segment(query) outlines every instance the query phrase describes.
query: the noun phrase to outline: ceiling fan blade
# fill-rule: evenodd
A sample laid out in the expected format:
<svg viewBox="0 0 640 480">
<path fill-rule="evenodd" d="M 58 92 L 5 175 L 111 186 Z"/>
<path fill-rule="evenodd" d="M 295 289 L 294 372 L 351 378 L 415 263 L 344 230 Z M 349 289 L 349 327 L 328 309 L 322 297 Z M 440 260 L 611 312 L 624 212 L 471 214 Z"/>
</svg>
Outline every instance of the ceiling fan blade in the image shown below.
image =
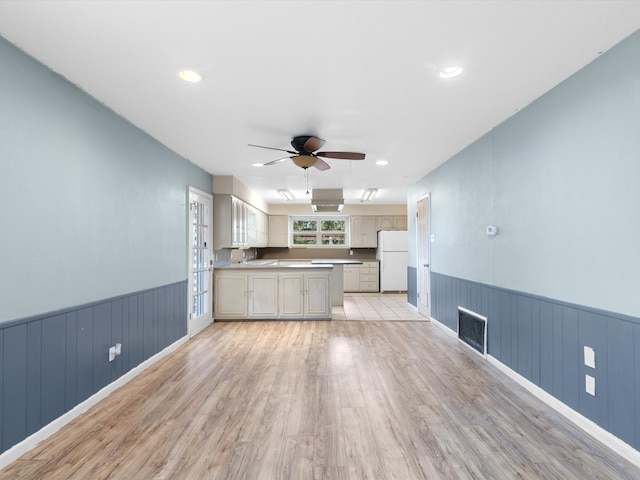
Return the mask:
<svg viewBox="0 0 640 480">
<path fill-rule="evenodd" d="M 299 153 L 297 152 L 284 149 L 270 147 L 258 145 L 250 144 L 247 145 L 250 146 L 260 148 L 286 152 L 290 154 L 296 155 Z"/>
<path fill-rule="evenodd" d="M 319 152 L 314 155 L 321 157 L 338 159 L 355 160 L 365 160 L 365 153 L 345 152 Z"/>
<path fill-rule="evenodd" d="M 288 157 L 284 157 L 274 160 L 268 162 L 263 164 L 263 166 L 267 166 L 274 165 L 274 164 L 282 162 L 289 159 L 290 157 L 286 156 Z"/>
<path fill-rule="evenodd" d="M 316 161 L 314 165 L 313 166 L 319 170 L 323 171 L 327 170 L 331 168 L 330 165 L 323 160 L 319 158 L 316 157 Z"/>
<path fill-rule="evenodd" d="M 308 138 L 304 144 L 303 149 L 308 152 L 314 152 L 319 149 L 324 145 L 325 141 L 317 137 L 312 136 Z"/>
</svg>

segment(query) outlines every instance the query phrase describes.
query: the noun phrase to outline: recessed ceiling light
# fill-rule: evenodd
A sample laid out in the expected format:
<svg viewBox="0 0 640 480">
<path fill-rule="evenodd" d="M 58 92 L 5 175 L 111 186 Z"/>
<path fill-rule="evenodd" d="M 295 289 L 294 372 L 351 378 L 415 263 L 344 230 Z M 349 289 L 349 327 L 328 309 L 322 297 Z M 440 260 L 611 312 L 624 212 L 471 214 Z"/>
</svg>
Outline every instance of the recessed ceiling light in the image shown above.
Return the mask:
<svg viewBox="0 0 640 480">
<path fill-rule="evenodd" d="M 178 73 L 179 77 L 183 80 L 190 83 L 196 83 L 201 81 L 203 77 L 198 73 L 194 71 L 190 70 L 183 70 Z"/>
<path fill-rule="evenodd" d="M 253 163 L 252 166 L 255 167 L 262 167 L 265 165 L 261 163 Z"/>
<path fill-rule="evenodd" d="M 376 164 L 380 166 L 384 166 L 388 164 L 388 161 L 386 160 L 380 160 L 376 161 Z"/>
<path fill-rule="evenodd" d="M 450 67 L 447 67 L 443 69 L 439 72 L 439 76 L 444 79 L 449 79 L 454 78 L 458 76 L 463 72 L 463 68 L 458 66 L 454 66 Z"/>
</svg>

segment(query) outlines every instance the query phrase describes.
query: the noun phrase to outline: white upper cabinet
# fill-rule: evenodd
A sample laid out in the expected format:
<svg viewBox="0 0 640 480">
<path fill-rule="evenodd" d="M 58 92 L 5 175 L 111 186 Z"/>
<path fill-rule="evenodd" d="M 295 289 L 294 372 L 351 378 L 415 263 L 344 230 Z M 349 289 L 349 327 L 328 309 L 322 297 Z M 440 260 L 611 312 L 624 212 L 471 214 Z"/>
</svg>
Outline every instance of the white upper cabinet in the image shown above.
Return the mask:
<svg viewBox="0 0 640 480">
<path fill-rule="evenodd" d="M 262 247 L 267 246 L 268 230 L 267 215 L 261 211 L 232 195 L 222 194 L 215 194 L 213 202 L 213 219 L 214 225 L 213 236 L 214 250 L 225 248 Z"/>
<path fill-rule="evenodd" d="M 368 216 L 350 215 L 350 234 L 351 248 L 377 248 L 377 216 Z"/>
<path fill-rule="evenodd" d="M 268 218 L 268 247 L 288 247 L 288 215 L 270 215 Z"/>
</svg>

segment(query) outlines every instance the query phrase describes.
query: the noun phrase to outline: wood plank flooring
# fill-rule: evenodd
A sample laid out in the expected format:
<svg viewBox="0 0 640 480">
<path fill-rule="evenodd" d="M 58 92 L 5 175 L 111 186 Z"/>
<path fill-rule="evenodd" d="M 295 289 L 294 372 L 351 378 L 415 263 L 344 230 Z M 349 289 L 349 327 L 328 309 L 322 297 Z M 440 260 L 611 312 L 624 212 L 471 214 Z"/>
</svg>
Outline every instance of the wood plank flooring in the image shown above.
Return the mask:
<svg viewBox="0 0 640 480">
<path fill-rule="evenodd" d="M 305 479 L 639 479 L 640 470 L 600 445 L 431 322 L 407 321 L 271 321 L 215 323 L 175 351 L 2 471 L 0 479 Z"/>
</svg>

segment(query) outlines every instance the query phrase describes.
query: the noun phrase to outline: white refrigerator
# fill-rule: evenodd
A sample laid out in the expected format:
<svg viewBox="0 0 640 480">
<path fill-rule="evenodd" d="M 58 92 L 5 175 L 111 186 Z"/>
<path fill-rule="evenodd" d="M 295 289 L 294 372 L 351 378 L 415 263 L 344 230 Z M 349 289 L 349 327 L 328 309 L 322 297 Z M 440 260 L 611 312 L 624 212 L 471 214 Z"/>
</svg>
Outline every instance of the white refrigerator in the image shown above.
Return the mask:
<svg viewBox="0 0 640 480">
<path fill-rule="evenodd" d="M 380 291 L 407 291 L 408 244 L 407 231 L 378 231 L 378 239 L 376 257 L 380 262 Z"/>
</svg>

